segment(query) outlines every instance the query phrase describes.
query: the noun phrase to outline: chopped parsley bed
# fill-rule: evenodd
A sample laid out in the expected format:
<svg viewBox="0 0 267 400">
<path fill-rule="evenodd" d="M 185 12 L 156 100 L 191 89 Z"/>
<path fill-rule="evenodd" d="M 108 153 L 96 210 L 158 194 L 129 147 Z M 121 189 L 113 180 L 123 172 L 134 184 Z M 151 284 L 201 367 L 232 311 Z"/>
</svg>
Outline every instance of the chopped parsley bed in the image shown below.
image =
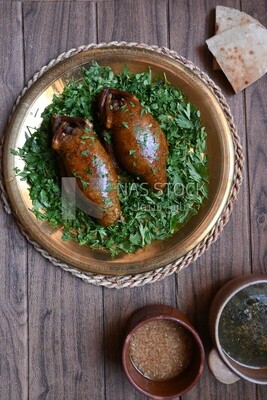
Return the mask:
<svg viewBox="0 0 267 400">
<path fill-rule="evenodd" d="M 163 76 L 153 81 L 150 70 L 133 75 L 125 65 L 121 74 L 114 74 L 110 67 L 101 67 L 94 61 L 90 68 L 83 70 L 84 78 L 78 81 L 70 81 L 60 96 L 54 96 L 51 104 L 47 106 L 42 115 L 43 121 L 40 127 L 34 130 L 27 138 L 23 148 L 13 149 L 12 153 L 22 158 L 25 163 L 24 171 L 14 170 L 18 175 L 29 184 L 29 191 L 33 206 L 32 210 L 38 219 L 46 221 L 55 227 L 62 229 L 62 240 L 75 240 L 81 245 L 87 245 L 94 249 L 106 249 L 115 257 L 120 251 L 131 253 L 149 244 L 154 240 L 163 240 L 170 236 L 194 214 L 196 214 L 207 195 L 208 163 L 206 152 L 206 132 L 200 121 L 200 112 L 186 100 L 181 91 L 171 86 Z M 52 133 L 51 116 L 55 114 L 88 118 L 93 124 L 97 133 L 99 128 L 95 111 L 95 101 L 97 96 L 104 87 L 109 87 L 127 91 L 135 95 L 140 101 L 145 111 L 151 113 L 159 123 L 167 138 L 169 146 L 169 153 L 167 165 L 168 185 L 164 191 L 154 192 L 137 178 L 133 180 L 129 175 L 123 174 L 118 188 L 123 218 L 113 225 L 108 227 L 101 226 L 81 210 L 77 208 L 75 219 L 63 220 L 62 215 L 61 190 L 61 175 L 55 154 L 51 147 Z"/>
</svg>

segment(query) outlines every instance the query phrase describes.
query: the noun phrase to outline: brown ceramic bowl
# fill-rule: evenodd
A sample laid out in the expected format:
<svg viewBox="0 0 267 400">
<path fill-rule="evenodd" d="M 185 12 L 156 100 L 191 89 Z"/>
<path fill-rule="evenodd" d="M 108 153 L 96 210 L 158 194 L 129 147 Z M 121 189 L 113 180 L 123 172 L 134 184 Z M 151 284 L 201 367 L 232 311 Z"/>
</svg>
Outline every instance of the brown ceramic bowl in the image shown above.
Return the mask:
<svg viewBox="0 0 267 400">
<path fill-rule="evenodd" d="M 266 312 L 267 302 L 267 274 L 254 275 L 252 274 L 234 278 L 221 287 L 213 299 L 210 310 L 210 332 L 215 346 L 209 356 L 209 366 L 215 377 L 222 382 L 226 384 L 233 383 L 241 378 L 259 384 L 267 384 L 267 364 L 257 365 L 257 360 L 253 361 L 256 353 L 256 347 L 260 345 L 259 342 L 255 342 L 255 336 L 253 336 L 253 345 L 248 346 L 248 341 L 240 339 L 232 327 L 232 321 L 238 318 L 239 322 L 243 314 L 248 317 L 238 326 L 238 333 L 242 326 L 252 326 L 252 324 L 255 312 L 248 306 L 253 299 L 260 299 L 261 307 L 265 308 L 261 312 Z M 223 339 L 220 322 L 226 306 L 234 297 L 242 295 L 242 303 L 240 300 L 236 305 L 231 305 L 231 316 L 236 316 L 236 318 L 232 318 L 228 326 L 224 317 L 225 332 L 228 337 Z M 245 357 L 242 361 L 242 356 L 239 352 L 239 342 L 247 346 L 245 349 Z M 234 337 L 232 348 L 224 349 L 222 341 L 228 339 L 225 343 L 229 346 Z M 247 337 L 254 335 L 252 331 Z M 251 364 L 244 360 L 251 360 Z M 236 304 L 233 300 L 230 304 Z"/>
<path fill-rule="evenodd" d="M 124 341 L 122 353 L 122 361 L 124 370 L 129 380 L 137 390 L 153 399 L 173 399 L 189 391 L 197 382 L 203 371 L 205 358 L 203 346 L 200 338 L 198 334 L 190 323 L 185 315 L 176 309 L 166 305 L 149 305 L 140 309 L 133 315 L 128 324 Z M 166 321 L 176 328 L 175 324 L 184 332 L 186 336 L 190 338 L 190 351 L 191 355 L 187 362 L 188 364 L 182 372 L 168 379 L 154 379 L 150 377 L 146 377 L 143 373 L 139 371 L 132 360 L 130 352 L 131 341 L 138 330 L 144 328 L 144 326 L 152 321 L 156 323 L 159 321 Z M 150 344 L 153 348 L 153 343 Z"/>
</svg>

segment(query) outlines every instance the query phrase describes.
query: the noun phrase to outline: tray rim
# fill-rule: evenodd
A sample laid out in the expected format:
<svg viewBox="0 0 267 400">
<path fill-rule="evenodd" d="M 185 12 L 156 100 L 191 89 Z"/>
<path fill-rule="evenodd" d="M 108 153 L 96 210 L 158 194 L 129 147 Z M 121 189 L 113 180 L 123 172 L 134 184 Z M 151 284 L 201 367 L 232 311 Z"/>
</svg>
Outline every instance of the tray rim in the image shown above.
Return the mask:
<svg viewBox="0 0 267 400">
<path fill-rule="evenodd" d="M 196 247 L 191 249 L 181 257 L 166 266 L 143 272 L 139 272 L 132 274 L 125 274 L 121 275 L 113 274 L 104 275 L 92 272 L 86 272 L 59 260 L 52 255 L 45 249 L 33 240 L 26 230 L 21 226 L 22 232 L 27 238 L 43 256 L 49 259 L 53 264 L 58 265 L 74 274 L 91 283 L 107 286 L 111 283 L 113 287 L 120 287 L 121 285 L 114 284 L 114 280 L 123 280 L 125 286 L 137 286 L 136 280 L 132 277 L 138 278 L 138 285 L 159 279 L 185 267 L 194 259 L 201 255 L 218 236 L 228 219 L 232 209 L 232 205 L 236 198 L 242 180 L 243 157 L 242 150 L 230 110 L 223 95 L 220 90 L 208 76 L 200 70 L 192 63 L 179 55 L 175 52 L 163 47 L 151 46 L 144 44 L 121 42 L 111 42 L 109 43 L 91 44 L 86 46 L 82 46 L 77 49 L 72 49 L 65 53 L 63 53 L 33 76 L 33 78 L 24 89 L 22 93 L 18 98 L 14 107 L 12 114 L 21 106 L 21 99 L 27 97 L 27 92 L 40 77 L 54 66 L 81 52 L 89 51 L 93 49 L 107 48 L 129 48 L 144 49 L 166 55 L 193 71 L 202 80 L 206 83 L 213 92 L 214 95 L 221 104 L 223 111 L 227 114 L 227 118 L 233 138 L 234 154 L 236 160 L 235 165 L 235 171 L 233 171 L 233 179 L 230 185 L 229 192 L 225 200 L 224 209 L 220 211 L 217 221 L 209 232 L 205 232 L 205 237 L 198 243 Z M 2 184 L 2 197 L 6 207 L 10 212 L 13 207 L 9 205 L 8 197 Z M 10 125 L 11 117 L 7 128 L 7 132 Z M 14 208 L 12 213 L 16 214 Z"/>
</svg>

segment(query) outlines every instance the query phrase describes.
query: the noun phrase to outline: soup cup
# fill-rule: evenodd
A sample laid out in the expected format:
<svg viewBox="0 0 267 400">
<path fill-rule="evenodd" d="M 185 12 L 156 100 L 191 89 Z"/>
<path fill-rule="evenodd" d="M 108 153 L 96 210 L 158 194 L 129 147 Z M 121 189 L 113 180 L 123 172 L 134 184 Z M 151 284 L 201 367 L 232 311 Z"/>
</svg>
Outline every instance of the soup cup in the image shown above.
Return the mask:
<svg viewBox="0 0 267 400">
<path fill-rule="evenodd" d="M 241 378 L 259 384 L 267 384 L 267 274 L 255 275 L 254 274 L 235 278 L 227 283 L 218 291 L 213 300 L 210 310 L 210 332 L 214 343 L 214 347 L 210 353 L 208 360 L 209 366 L 215 377 L 222 382 L 227 384 L 235 382 Z"/>
</svg>

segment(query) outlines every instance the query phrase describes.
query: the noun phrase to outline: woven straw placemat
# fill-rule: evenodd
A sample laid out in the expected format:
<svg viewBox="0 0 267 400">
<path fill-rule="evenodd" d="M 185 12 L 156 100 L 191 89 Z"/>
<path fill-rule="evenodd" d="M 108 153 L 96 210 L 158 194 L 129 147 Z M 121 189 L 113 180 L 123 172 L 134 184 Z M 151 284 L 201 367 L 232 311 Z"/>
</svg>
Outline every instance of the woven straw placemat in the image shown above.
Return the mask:
<svg viewBox="0 0 267 400">
<path fill-rule="evenodd" d="M 233 140 L 235 161 L 234 166 L 234 177 L 229 198 L 227 203 L 220 217 L 214 227 L 202 241 L 194 248 L 182 257 L 176 260 L 175 262 L 149 272 L 130 275 L 118 276 L 108 276 L 97 274 L 83 272 L 54 258 L 37 243 L 31 239 L 27 233 L 18 221 L 22 232 L 30 243 L 46 258 L 54 265 L 60 267 L 86 282 L 99 286 L 103 286 L 116 289 L 128 287 L 135 287 L 158 281 L 169 275 L 179 271 L 187 266 L 201 256 L 218 237 L 228 220 L 241 185 L 243 168 L 243 157 L 242 148 L 240 142 L 230 109 L 219 87 L 211 80 L 207 74 L 203 72 L 191 62 L 176 53 L 176 52 L 164 47 L 150 46 L 142 43 L 128 42 L 110 42 L 106 43 L 84 45 L 75 49 L 71 49 L 61 54 L 55 59 L 51 60 L 48 65 L 41 68 L 26 85 L 17 99 L 13 108 L 10 118 L 13 114 L 17 106 L 29 88 L 46 72 L 58 63 L 74 55 L 87 50 L 110 46 L 120 46 L 144 48 L 150 50 L 166 55 L 171 58 L 184 65 L 192 71 L 206 84 L 216 97 L 221 106 L 228 121 Z M 1 169 L 0 182 L 0 189 L 5 211 L 10 214 L 12 213 L 6 193 L 4 188 Z M 2 161 L 2 145 L 0 147 L 0 157 Z M 2 144 L 5 138 L 3 137 Z"/>
</svg>

